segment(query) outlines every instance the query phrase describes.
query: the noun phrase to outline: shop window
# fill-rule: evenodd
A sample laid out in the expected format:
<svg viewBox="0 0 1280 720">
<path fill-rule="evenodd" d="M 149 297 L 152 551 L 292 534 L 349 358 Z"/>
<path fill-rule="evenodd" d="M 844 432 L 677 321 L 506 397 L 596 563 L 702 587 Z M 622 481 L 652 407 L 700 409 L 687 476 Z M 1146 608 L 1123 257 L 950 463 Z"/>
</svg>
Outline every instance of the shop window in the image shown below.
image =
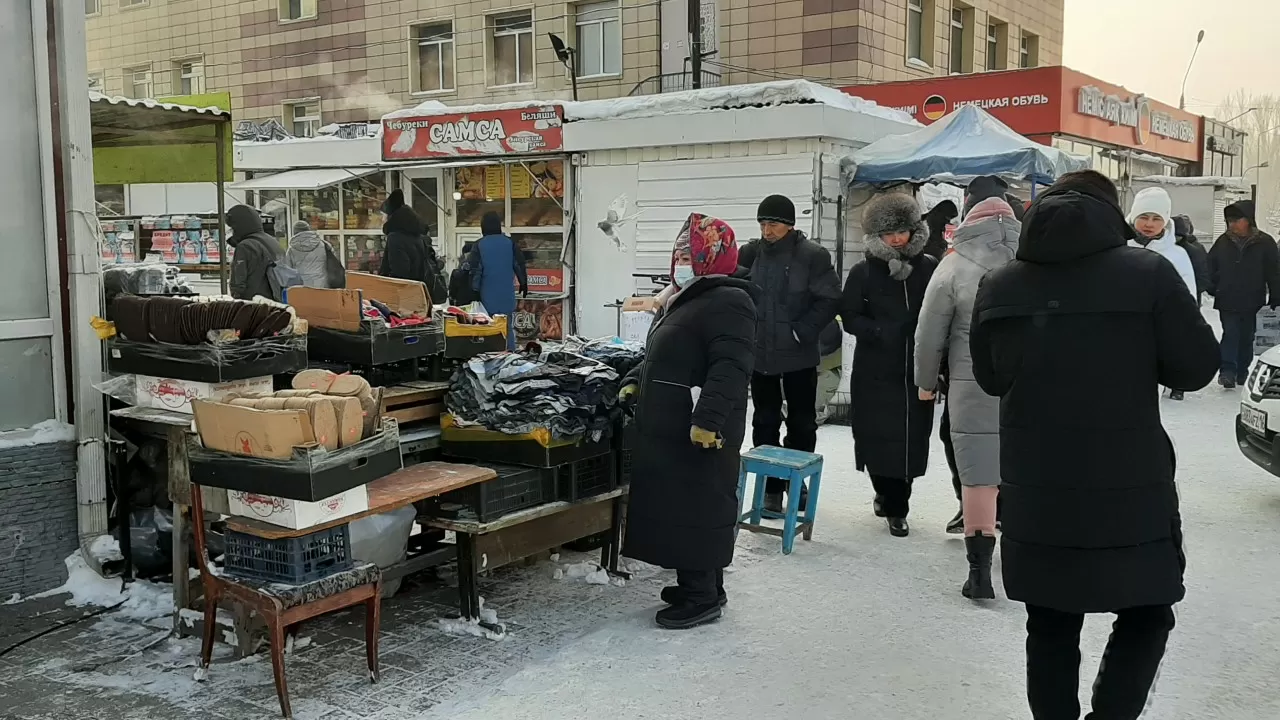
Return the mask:
<svg viewBox="0 0 1280 720">
<path fill-rule="evenodd" d="M 622 42 L 619 3 L 614 1 L 577 5 L 576 10 L 576 69 L 579 77 L 587 77 L 620 74 L 622 69 Z"/>
<path fill-rule="evenodd" d="M 279 17 L 281 21 L 290 21 L 315 18 L 318 14 L 317 4 L 317 0 L 280 0 L 279 5 Z"/>
<path fill-rule="evenodd" d="M 533 20 L 531 10 L 503 15 L 492 16 L 492 59 L 493 67 L 492 82 L 494 86 L 529 84 L 534 82 Z"/>
<path fill-rule="evenodd" d="M 316 137 L 321 126 L 321 109 L 319 100 L 310 100 L 285 104 L 285 122 L 295 137 Z"/>
<path fill-rule="evenodd" d="M 312 229 L 320 232 L 329 231 L 336 231 L 341 229 L 341 219 L 339 207 L 339 190 L 335 187 L 329 187 L 316 190 L 298 191 L 298 208 L 301 219 L 307 221 Z"/>
<path fill-rule="evenodd" d="M 1021 68 L 1029 68 L 1038 67 L 1039 61 L 1039 37 L 1024 31 L 1020 38 L 1020 43 L 1019 56 Z"/>
<path fill-rule="evenodd" d="M 99 184 L 95 186 L 95 195 L 96 211 L 99 216 L 122 216 L 126 214 L 125 190 L 124 185 L 118 184 L 107 185 Z"/>
<path fill-rule="evenodd" d="M 522 163 L 509 166 L 511 182 L 511 226 L 516 228 L 557 227 L 563 225 L 564 164 L 560 159 Z"/>
<path fill-rule="evenodd" d="M 176 93 L 182 95 L 193 95 L 205 92 L 203 60 L 198 58 L 179 61 L 175 63 L 173 87 Z"/>
<path fill-rule="evenodd" d="M 85 12 L 86 16 L 93 16 L 99 14 L 101 9 L 100 7 L 99 0 L 85 0 Z"/>
<path fill-rule="evenodd" d="M 135 68 L 124 69 L 124 73 L 126 88 L 129 97 L 136 99 L 148 99 L 153 97 L 152 73 L 149 65 Z"/>
<path fill-rule="evenodd" d="M 411 27 L 411 32 L 415 42 L 411 47 L 413 58 L 414 92 L 434 92 L 451 91 L 455 89 L 455 50 L 453 24 L 451 20 Z"/>
<path fill-rule="evenodd" d="M 345 265 L 348 271 L 363 272 L 377 274 L 380 270 L 385 248 L 385 238 L 377 235 L 346 235 L 342 241 Z"/>
<path fill-rule="evenodd" d="M 55 417 L 53 390 L 54 384 L 51 340 L 47 337 L 0 340 L 0 367 L 4 368 L 3 396 L 6 402 L 0 403 L 0 432 L 29 427 Z"/>
<path fill-rule="evenodd" d="M 986 43 L 987 47 L 986 68 L 989 71 L 1002 70 L 1007 69 L 1008 41 L 1008 25 L 993 18 L 989 18 L 988 22 Z"/>
<path fill-rule="evenodd" d="M 365 177 L 353 179 L 342 183 L 342 204 L 344 215 L 342 226 L 344 230 L 380 230 L 382 226 L 381 209 L 387 197 L 386 178 L 385 173 L 379 172 Z"/>
<path fill-rule="evenodd" d="M 409 186 L 406 191 L 410 205 L 426 227 L 429 235 L 434 239 L 439 237 L 439 182 L 436 177 L 409 179 Z"/>
</svg>

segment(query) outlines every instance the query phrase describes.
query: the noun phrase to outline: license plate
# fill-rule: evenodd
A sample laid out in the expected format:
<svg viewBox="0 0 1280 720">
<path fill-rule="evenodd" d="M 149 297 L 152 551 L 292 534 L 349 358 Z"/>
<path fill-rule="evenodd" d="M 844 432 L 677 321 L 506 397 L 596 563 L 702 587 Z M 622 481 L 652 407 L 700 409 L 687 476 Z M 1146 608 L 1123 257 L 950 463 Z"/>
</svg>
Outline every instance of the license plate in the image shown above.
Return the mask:
<svg viewBox="0 0 1280 720">
<path fill-rule="evenodd" d="M 1267 412 L 1245 405 L 1241 405 L 1241 418 L 1244 425 L 1249 429 L 1258 434 L 1265 436 L 1267 432 Z"/>
</svg>

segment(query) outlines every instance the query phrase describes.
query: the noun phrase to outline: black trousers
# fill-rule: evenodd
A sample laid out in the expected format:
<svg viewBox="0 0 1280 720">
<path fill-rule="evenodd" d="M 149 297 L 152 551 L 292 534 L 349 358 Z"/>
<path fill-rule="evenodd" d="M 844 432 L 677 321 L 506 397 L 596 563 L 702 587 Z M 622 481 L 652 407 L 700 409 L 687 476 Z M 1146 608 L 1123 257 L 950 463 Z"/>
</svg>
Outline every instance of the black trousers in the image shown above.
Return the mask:
<svg viewBox="0 0 1280 720">
<path fill-rule="evenodd" d="M 1118 611 L 1093 690 L 1092 710 L 1086 720 L 1137 720 L 1143 711 L 1163 657 L 1168 637 L 1176 622 L 1172 606 L 1145 606 Z M 1027 676 L 1029 705 L 1035 720 L 1078 720 L 1081 710 L 1078 697 L 1080 653 L 1079 642 L 1084 616 L 1027 604 Z"/>
<path fill-rule="evenodd" d="M 957 500 L 961 500 L 961 485 L 957 467 L 954 447 L 950 431 L 949 400 L 944 403 L 940 422 L 939 437 L 944 447 L 944 453 L 951 476 L 952 483 Z"/>
<path fill-rule="evenodd" d="M 812 452 L 816 448 L 817 435 L 816 402 L 818 373 L 815 367 L 779 375 L 752 374 L 751 389 L 754 407 L 753 418 L 753 446 L 771 445 Z M 766 492 L 777 493 L 786 489 L 784 481 L 770 477 L 766 484 Z M 785 441 L 779 438 L 784 419 L 783 409 L 784 398 L 787 408 L 785 419 L 787 433 Z"/>
<path fill-rule="evenodd" d="M 1244 313 L 1219 311 L 1222 328 L 1222 335 L 1220 344 L 1221 358 L 1221 372 L 1241 383 L 1246 380 L 1249 367 L 1253 359 L 1253 345 L 1256 332 L 1256 313 Z"/>
<path fill-rule="evenodd" d="M 906 518 L 909 513 L 909 501 L 912 493 L 913 479 L 906 479 L 875 475 L 870 475 L 876 495 L 879 497 L 883 514 L 889 518 Z"/>
<path fill-rule="evenodd" d="M 683 570 L 677 569 L 676 573 L 678 586 L 682 589 L 688 602 L 695 605 L 709 605 L 718 603 L 718 595 L 723 592 L 723 569 L 711 570 Z"/>
</svg>

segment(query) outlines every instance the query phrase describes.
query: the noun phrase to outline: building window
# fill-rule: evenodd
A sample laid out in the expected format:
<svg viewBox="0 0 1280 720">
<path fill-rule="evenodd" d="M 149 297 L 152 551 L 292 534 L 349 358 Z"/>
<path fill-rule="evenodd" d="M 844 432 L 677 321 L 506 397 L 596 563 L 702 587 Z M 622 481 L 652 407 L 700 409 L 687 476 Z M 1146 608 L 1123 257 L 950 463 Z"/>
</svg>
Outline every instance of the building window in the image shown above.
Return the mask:
<svg viewBox="0 0 1280 720">
<path fill-rule="evenodd" d="M 924 4 L 926 0 L 907 0 L 907 58 L 925 62 L 924 51 L 925 36 L 924 27 Z"/>
<path fill-rule="evenodd" d="M 534 83 L 533 23 L 531 10 L 503 15 L 493 16 L 492 23 L 493 60 L 494 69 L 492 82 L 496 86 Z"/>
<path fill-rule="evenodd" d="M 317 0 L 280 0 L 279 5 L 279 17 L 281 21 L 290 21 L 315 18 L 318 14 L 317 5 Z"/>
<path fill-rule="evenodd" d="M 129 97 L 136 99 L 144 99 L 153 97 L 152 79 L 150 67 L 146 66 L 124 70 L 125 86 Z"/>
<path fill-rule="evenodd" d="M 100 92 L 104 92 L 104 76 L 102 72 L 92 72 L 88 74 L 88 87 L 91 91 Z"/>
<path fill-rule="evenodd" d="M 285 104 L 285 117 L 286 125 L 295 137 L 316 137 L 321 126 L 321 109 L 319 100 L 310 100 Z"/>
<path fill-rule="evenodd" d="M 619 2 L 610 1 L 578 5 L 576 9 L 576 30 L 577 74 L 581 77 L 621 74 L 622 48 Z"/>
<path fill-rule="evenodd" d="M 1019 59 L 1021 68 L 1032 68 L 1038 66 L 1039 37 L 1033 34 L 1023 32 L 1020 40 Z"/>
<path fill-rule="evenodd" d="M 179 60 L 175 65 L 173 86 L 176 94 L 185 95 L 202 94 L 205 90 L 203 64 L 201 59 Z"/>
<path fill-rule="evenodd" d="M 971 10 L 957 4 L 951 9 L 950 30 L 950 47 L 949 70 L 953 75 L 972 71 L 970 42 L 967 38 L 967 28 L 972 24 L 969 22 Z"/>
<path fill-rule="evenodd" d="M 432 92 L 451 91 L 455 89 L 455 55 L 454 34 L 452 21 L 447 21 L 415 26 L 410 30 L 416 44 L 410 47 L 414 55 L 414 92 Z"/>
<path fill-rule="evenodd" d="M 1007 69 L 1008 31 L 1008 25 L 990 18 L 988 23 L 987 34 L 987 48 L 986 69 L 990 71 Z"/>
<path fill-rule="evenodd" d="M 85 0 L 85 14 L 88 16 L 96 15 L 100 13 L 100 7 L 99 0 Z"/>
<path fill-rule="evenodd" d="M 123 8 L 129 8 L 142 6 L 148 4 L 149 0 L 120 0 L 120 6 Z"/>
</svg>

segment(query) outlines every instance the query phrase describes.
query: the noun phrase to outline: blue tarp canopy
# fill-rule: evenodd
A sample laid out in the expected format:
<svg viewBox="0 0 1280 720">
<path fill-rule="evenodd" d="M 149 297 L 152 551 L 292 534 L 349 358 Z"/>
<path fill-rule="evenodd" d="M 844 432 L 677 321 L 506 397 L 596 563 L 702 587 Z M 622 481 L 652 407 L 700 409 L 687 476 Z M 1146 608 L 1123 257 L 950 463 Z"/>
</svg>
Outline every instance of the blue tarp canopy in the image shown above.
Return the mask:
<svg viewBox="0 0 1280 720">
<path fill-rule="evenodd" d="M 963 184 L 977 176 L 996 175 L 1005 179 L 1050 184 L 1063 173 L 1088 168 L 1087 160 L 1038 143 L 1020 135 L 984 110 L 974 106 L 964 106 L 932 124 L 914 132 L 882 138 L 857 151 L 852 157 L 857 167 L 851 182 L 874 184 L 900 182 L 923 183 L 929 181 Z"/>
</svg>

